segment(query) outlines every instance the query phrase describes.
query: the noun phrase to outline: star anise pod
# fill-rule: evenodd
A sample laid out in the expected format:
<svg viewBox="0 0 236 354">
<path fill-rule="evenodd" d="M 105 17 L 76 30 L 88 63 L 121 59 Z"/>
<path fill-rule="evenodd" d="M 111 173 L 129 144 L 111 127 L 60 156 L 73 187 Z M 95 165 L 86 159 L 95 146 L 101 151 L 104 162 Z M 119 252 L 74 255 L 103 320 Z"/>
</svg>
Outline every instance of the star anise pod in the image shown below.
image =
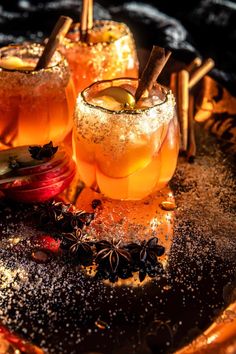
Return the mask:
<svg viewBox="0 0 236 354">
<path fill-rule="evenodd" d="M 37 206 L 36 207 L 36 213 L 39 213 L 40 223 L 44 225 L 47 224 L 52 224 L 57 225 L 64 217 L 69 211 L 71 207 L 71 205 L 62 203 L 62 202 L 51 201 L 49 202 L 43 203 Z"/>
<path fill-rule="evenodd" d="M 154 237 L 147 241 L 144 241 L 140 244 L 134 243 L 128 244 L 127 248 L 131 255 L 132 259 L 132 266 L 134 271 L 139 271 L 139 275 L 140 281 L 144 280 L 147 274 L 151 277 L 153 277 L 163 272 L 163 268 L 157 257 L 159 257 L 164 254 L 165 248 L 158 244 L 158 238 Z"/>
<path fill-rule="evenodd" d="M 91 243 L 88 239 L 88 236 L 85 234 L 83 234 L 81 229 L 77 229 L 72 233 L 66 233 L 63 235 L 63 239 L 60 246 L 62 249 L 67 250 L 71 253 L 70 254 L 74 256 L 79 263 L 85 266 L 91 265 L 92 264 L 93 256 L 93 252 L 92 248 Z"/>
<path fill-rule="evenodd" d="M 83 228 L 84 226 L 88 226 L 94 218 L 94 213 L 90 213 L 83 211 L 75 211 L 71 221 L 71 224 L 73 228 L 80 227 L 78 228 Z"/>
<path fill-rule="evenodd" d="M 165 248 L 162 246 L 158 244 L 158 238 L 154 237 L 147 241 L 146 240 L 141 242 L 141 244 L 133 243 L 129 244 L 127 247 L 131 254 L 132 258 L 134 262 L 139 264 L 142 263 L 156 263 L 157 259 L 157 257 L 159 257 L 164 254 Z"/>
<path fill-rule="evenodd" d="M 48 159 L 52 158 L 57 151 L 58 149 L 58 147 L 54 147 L 52 141 L 49 142 L 49 143 L 42 146 L 38 145 L 33 146 L 29 146 L 29 152 L 31 155 L 33 159 L 40 160 Z"/>
<path fill-rule="evenodd" d="M 36 206 L 36 213 L 38 213 L 40 218 L 40 222 L 42 226 L 48 225 L 48 224 L 57 229 L 64 232 L 72 232 L 73 230 L 78 228 L 81 229 L 85 226 L 88 226 L 91 221 L 95 218 L 93 213 L 88 213 L 84 211 L 76 210 L 77 211 L 72 210 L 71 204 L 65 204 L 61 202 L 52 201 L 54 202 L 49 202 L 41 204 L 38 206 Z"/>
<path fill-rule="evenodd" d="M 98 270 L 103 271 L 103 273 L 107 275 L 111 281 L 116 281 L 119 274 L 121 272 L 125 269 L 127 269 L 130 263 L 131 259 L 129 252 L 120 246 L 121 240 L 117 242 L 113 240 L 111 242 L 104 240 L 96 243 L 97 256 L 95 260 L 98 265 Z"/>
</svg>

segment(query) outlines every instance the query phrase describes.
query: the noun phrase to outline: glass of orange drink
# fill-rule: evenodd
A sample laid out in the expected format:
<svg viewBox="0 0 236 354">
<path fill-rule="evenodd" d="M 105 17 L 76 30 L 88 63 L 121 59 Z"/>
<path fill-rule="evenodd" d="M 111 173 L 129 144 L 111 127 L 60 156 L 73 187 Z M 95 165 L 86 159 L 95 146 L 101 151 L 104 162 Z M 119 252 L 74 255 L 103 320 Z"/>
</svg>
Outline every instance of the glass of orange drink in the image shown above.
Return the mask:
<svg viewBox="0 0 236 354">
<path fill-rule="evenodd" d="M 0 148 L 12 147 L 24 145 L 37 144 L 44 144 L 50 141 L 57 143 L 63 142 L 70 134 L 73 123 L 73 111 L 75 103 L 75 89 L 70 74 L 69 65 L 61 53 L 55 52 L 48 67 L 37 71 L 34 69 L 38 60 L 42 53 L 44 47 L 38 44 L 20 44 L 18 45 L 10 45 L 0 49 Z"/>
<path fill-rule="evenodd" d="M 110 198 L 128 200 L 136 200 L 141 199 L 166 186 L 173 175 L 176 167 L 179 147 L 179 132 L 175 108 L 175 101 L 171 91 L 156 83 L 150 92 L 146 92 L 136 104 L 134 96 L 139 80 L 130 78 L 122 78 L 97 82 L 82 91 L 78 97 L 74 117 L 74 142 L 79 175 L 86 185 Z"/>
<path fill-rule="evenodd" d="M 123 23 L 105 20 L 103 21 L 94 21 L 92 29 L 88 30 L 86 41 L 80 40 L 80 24 L 78 23 L 73 26 L 65 39 L 60 49 L 67 59 L 71 69 L 72 75 L 77 93 L 80 92 L 95 81 L 125 77 L 138 77 L 138 62 L 134 40 L 129 28 Z"/>
</svg>

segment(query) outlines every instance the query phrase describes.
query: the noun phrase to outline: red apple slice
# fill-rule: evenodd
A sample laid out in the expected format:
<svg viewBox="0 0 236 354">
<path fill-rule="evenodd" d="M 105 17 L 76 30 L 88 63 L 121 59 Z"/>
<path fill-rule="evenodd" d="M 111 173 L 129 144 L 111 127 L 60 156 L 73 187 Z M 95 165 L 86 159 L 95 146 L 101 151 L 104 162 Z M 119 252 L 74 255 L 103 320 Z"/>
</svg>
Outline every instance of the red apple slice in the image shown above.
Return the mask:
<svg viewBox="0 0 236 354">
<path fill-rule="evenodd" d="M 68 153 L 64 148 L 60 147 L 54 156 L 49 160 L 37 160 L 32 158 L 29 152 L 29 146 L 24 146 L 0 151 L 0 179 L 3 179 L 7 177 L 19 175 L 26 175 L 38 173 L 52 168 L 63 162 L 63 161 Z M 16 160 L 20 165 L 18 169 L 11 168 L 10 163 L 11 159 L 12 161 Z"/>
<path fill-rule="evenodd" d="M 50 180 L 53 178 L 58 177 L 63 174 L 69 169 L 72 162 L 73 161 L 69 159 L 69 156 L 65 156 L 65 157 L 64 161 L 55 167 L 52 168 L 42 172 L 33 174 L 28 174 L 24 176 L 12 176 L 4 179 L 0 179 L 0 190 L 5 189 L 12 188 L 25 187 L 29 186 L 32 182 L 37 181 L 46 181 L 48 185 L 48 180 Z"/>
<path fill-rule="evenodd" d="M 55 167 L 62 163 L 68 154 L 65 150 L 61 148 L 60 150 L 60 147 L 58 151 L 52 159 L 45 161 L 40 161 L 40 164 L 31 165 L 31 166 L 22 167 L 16 170 L 16 173 L 19 175 L 26 175 L 39 173 L 45 171 L 46 171 Z"/>
<path fill-rule="evenodd" d="M 10 199 L 20 202 L 29 203 L 43 202 L 50 199 L 54 197 L 63 191 L 70 183 L 75 175 L 75 170 L 73 170 L 70 175 L 66 178 L 65 178 L 60 181 L 40 188 L 30 189 L 20 190 L 10 189 L 6 189 L 4 192 L 5 196 Z"/>
<path fill-rule="evenodd" d="M 9 183 L 5 184 L 5 188 L 2 188 L 1 184 L 0 186 L 0 190 L 5 191 L 3 190 L 10 189 L 15 191 L 20 190 L 26 190 L 39 188 L 53 184 L 62 181 L 62 180 L 67 178 L 75 169 L 76 165 L 74 161 L 72 159 L 68 164 L 67 162 L 61 171 L 61 172 L 54 177 L 51 177 L 46 174 L 48 173 L 42 173 L 46 176 L 45 177 L 44 179 L 41 175 L 41 179 L 36 177 L 40 175 L 39 174 L 33 175 L 31 176 L 35 176 L 33 180 L 32 178 L 28 183 L 22 184 L 17 184 L 13 182 L 12 184 Z M 50 170 L 49 173 L 50 175 Z"/>
</svg>

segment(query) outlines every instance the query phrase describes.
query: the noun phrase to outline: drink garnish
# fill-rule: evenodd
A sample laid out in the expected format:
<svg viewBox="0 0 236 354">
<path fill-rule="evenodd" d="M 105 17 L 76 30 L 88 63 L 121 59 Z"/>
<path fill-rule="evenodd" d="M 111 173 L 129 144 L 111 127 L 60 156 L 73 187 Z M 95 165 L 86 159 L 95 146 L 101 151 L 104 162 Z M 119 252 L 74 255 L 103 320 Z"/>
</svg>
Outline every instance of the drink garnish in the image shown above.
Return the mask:
<svg viewBox="0 0 236 354">
<path fill-rule="evenodd" d="M 39 70 L 47 67 L 54 53 L 59 45 L 62 41 L 69 29 L 72 23 L 72 19 L 70 17 L 64 16 L 60 16 L 60 17 L 55 26 L 50 36 L 42 54 L 37 63 L 35 70 Z"/>
<path fill-rule="evenodd" d="M 142 96 L 145 90 L 146 90 L 150 91 L 160 74 L 169 58 L 171 54 L 172 53 L 168 50 L 157 46 L 153 46 L 151 53 L 146 66 L 142 73 L 137 90 L 136 89 L 135 99 L 137 103 Z"/>
<path fill-rule="evenodd" d="M 135 98 L 129 91 L 124 88 L 120 87 L 111 86 L 102 90 L 97 93 L 96 97 L 108 96 L 113 98 L 114 99 L 118 102 L 124 105 L 124 108 L 128 109 L 129 108 L 134 108 L 135 104 Z"/>
<path fill-rule="evenodd" d="M 88 36 L 88 32 L 93 26 L 93 0 L 83 0 L 82 3 L 81 19 L 80 32 L 80 38 L 81 42 L 88 42 L 89 40 Z"/>
<path fill-rule="evenodd" d="M 32 65 L 32 63 L 27 62 L 18 57 L 14 56 L 9 56 L 11 57 L 2 58 L 0 61 L 0 67 L 4 69 L 11 70 L 15 70 L 30 71 L 34 69 L 34 65 Z"/>
<path fill-rule="evenodd" d="M 29 203 L 42 202 L 56 196 L 64 190 L 71 182 L 75 175 L 76 167 L 75 163 L 72 159 L 70 154 L 62 147 L 53 147 L 51 142 L 42 147 L 38 146 L 34 147 L 24 146 L 1 151 L 0 152 L 0 191 L 4 194 L 6 198 L 21 202 Z M 29 149 L 32 149 L 34 158 L 30 153 Z M 57 148 L 59 153 L 55 154 L 57 150 Z"/>
<path fill-rule="evenodd" d="M 29 152 L 32 158 L 38 160 L 50 159 L 51 158 L 54 156 L 58 149 L 58 145 L 57 147 L 54 147 L 52 141 L 51 141 L 47 144 L 42 145 L 44 146 L 37 145 L 33 146 L 29 146 Z"/>
</svg>

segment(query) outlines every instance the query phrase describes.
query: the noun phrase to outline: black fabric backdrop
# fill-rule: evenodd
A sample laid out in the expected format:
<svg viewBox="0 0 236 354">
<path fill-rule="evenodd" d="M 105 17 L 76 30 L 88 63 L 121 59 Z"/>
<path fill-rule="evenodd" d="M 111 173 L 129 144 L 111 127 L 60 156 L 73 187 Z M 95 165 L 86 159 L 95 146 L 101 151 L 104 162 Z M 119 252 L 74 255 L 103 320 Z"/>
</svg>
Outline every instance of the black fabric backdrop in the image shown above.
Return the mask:
<svg viewBox="0 0 236 354">
<path fill-rule="evenodd" d="M 212 71 L 211 75 L 229 89 L 236 96 L 236 2 L 223 0 L 184 0 L 123 1 L 115 0 L 111 1 L 105 0 L 100 0 L 95 3 L 94 15 L 96 19 L 109 18 L 127 23 L 133 32 L 138 48 L 149 48 L 154 44 L 169 47 L 173 52 L 176 59 L 188 62 L 198 54 L 204 58 L 211 56 L 216 62 L 216 68 Z M 81 2 L 77 0 L 40 1 L 36 0 L 1 0 L 0 5 L 0 44 L 4 45 L 13 42 L 19 42 L 25 40 L 32 40 L 39 41 L 49 34 L 58 16 L 63 14 L 71 16 L 75 21 L 79 21 Z"/>
</svg>

